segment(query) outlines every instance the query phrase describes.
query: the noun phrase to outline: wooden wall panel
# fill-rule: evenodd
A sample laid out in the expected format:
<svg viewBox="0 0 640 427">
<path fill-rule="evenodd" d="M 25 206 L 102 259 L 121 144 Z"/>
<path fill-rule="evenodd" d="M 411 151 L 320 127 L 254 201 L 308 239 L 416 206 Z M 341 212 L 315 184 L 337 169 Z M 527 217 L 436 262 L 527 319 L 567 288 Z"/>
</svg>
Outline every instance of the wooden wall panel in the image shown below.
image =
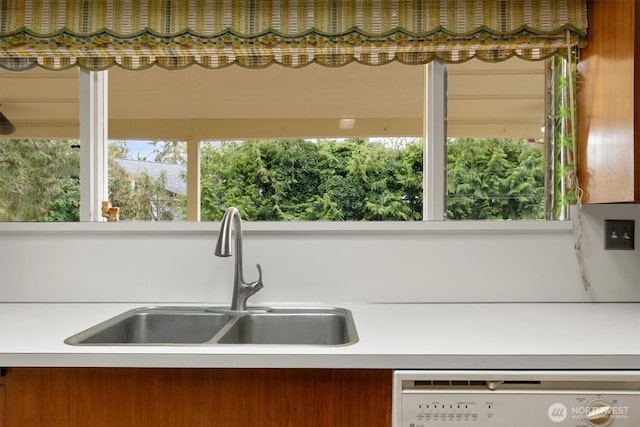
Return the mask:
<svg viewBox="0 0 640 427">
<path fill-rule="evenodd" d="M 340 426 L 359 427 L 391 426 L 391 405 L 392 371 L 386 370 L 262 369 L 153 369 L 105 368 L 13 368 L 8 370 L 6 380 L 7 427 L 72 427 L 76 426 L 111 427 L 179 426 L 256 427 Z"/>
<path fill-rule="evenodd" d="M 638 100 L 639 75 L 638 56 L 640 3 L 633 0 L 619 0 L 613 1 L 591 0 L 587 3 L 589 7 L 589 25 L 587 45 L 581 52 L 581 60 L 579 66 L 577 105 L 578 110 L 579 170 L 581 184 L 585 191 L 585 202 L 598 203 L 640 201 L 639 121 Z"/>
</svg>

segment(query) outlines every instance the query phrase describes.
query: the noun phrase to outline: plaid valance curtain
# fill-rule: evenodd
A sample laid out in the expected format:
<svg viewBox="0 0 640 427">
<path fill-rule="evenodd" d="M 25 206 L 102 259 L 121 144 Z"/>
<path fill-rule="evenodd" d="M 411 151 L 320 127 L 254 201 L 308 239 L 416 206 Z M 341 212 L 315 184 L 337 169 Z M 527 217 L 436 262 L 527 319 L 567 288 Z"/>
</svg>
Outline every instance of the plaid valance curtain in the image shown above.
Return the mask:
<svg viewBox="0 0 640 427">
<path fill-rule="evenodd" d="M 462 62 L 476 57 L 486 61 L 497 62 L 516 56 L 529 60 L 543 59 L 558 53 L 566 55 L 567 47 L 582 44 L 587 28 L 586 0 L 317 0 L 0 0 L 0 67 L 17 71 L 39 66 L 46 69 L 59 70 L 77 66 L 91 70 L 101 70 L 116 65 L 126 69 L 139 70 L 155 65 L 170 69 L 177 69 L 196 64 L 208 68 L 220 68 L 235 64 L 252 69 L 277 64 L 288 67 L 299 67 L 314 63 L 330 66 L 341 66 L 354 61 L 370 65 L 380 65 L 393 61 L 411 64 L 423 64 L 435 59 L 447 63 Z"/>
</svg>

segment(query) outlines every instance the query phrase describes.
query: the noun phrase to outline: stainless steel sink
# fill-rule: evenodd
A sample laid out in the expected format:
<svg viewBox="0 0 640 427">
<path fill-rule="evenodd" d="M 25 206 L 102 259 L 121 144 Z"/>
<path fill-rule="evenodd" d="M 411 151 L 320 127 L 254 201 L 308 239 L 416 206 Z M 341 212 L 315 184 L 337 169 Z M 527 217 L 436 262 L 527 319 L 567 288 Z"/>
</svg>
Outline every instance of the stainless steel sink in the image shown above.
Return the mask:
<svg viewBox="0 0 640 427">
<path fill-rule="evenodd" d="M 229 313 L 209 311 L 205 308 L 175 307 L 148 307 L 129 311 L 110 319 L 69 338 L 64 342 L 74 345 L 107 345 L 172 344 L 200 344 L 211 340 L 214 336 L 232 317 Z"/>
<path fill-rule="evenodd" d="M 353 344 L 358 340 L 355 324 L 349 310 L 330 307 L 303 308 L 299 307 L 275 308 L 259 308 L 242 311 L 234 311 L 220 307 L 145 307 L 129 311 L 105 321 L 66 339 L 66 343 L 72 345 L 213 345 L 236 344 L 319 345 L 335 346 Z"/>
<path fill-rule="evenodd" d="M 275 310 L 263 313 L 250 313 L 239 317 L 232 322 L 227 331 L 217 340 L 221 344 L 296 344 L 321 345 L 341 345 L 350 344 L 356 336 L 355 326 L 350 315 L 346 310 L 338 309 L 325 309 L 307 310 L 288 309 L 284 310 Z"/>
</svg>

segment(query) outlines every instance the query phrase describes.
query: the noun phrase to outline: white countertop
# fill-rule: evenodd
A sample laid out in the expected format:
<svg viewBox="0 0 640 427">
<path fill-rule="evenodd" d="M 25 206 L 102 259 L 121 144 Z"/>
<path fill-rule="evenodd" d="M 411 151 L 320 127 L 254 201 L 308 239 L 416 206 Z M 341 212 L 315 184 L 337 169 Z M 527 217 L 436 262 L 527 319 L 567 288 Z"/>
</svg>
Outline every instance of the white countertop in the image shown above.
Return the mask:
<svg viewBox="0 0 640 427">
<path fill-rule="evenodd" d="M 63 343 L 66 338 L 125 311 L 155 304 L 77 303 L 64 304 L 56 303 L 0 303 L 0 367 L 27 366 L 166 367 L 348 368 L 429 369 L 640 369 L 640 303 L 592 303 L 398 304 L 334 304 L 352 311 L 360 341 L 352 345 L 338 347 L 297 345 L 125 346 L 73 346 Z"/>
</svg>

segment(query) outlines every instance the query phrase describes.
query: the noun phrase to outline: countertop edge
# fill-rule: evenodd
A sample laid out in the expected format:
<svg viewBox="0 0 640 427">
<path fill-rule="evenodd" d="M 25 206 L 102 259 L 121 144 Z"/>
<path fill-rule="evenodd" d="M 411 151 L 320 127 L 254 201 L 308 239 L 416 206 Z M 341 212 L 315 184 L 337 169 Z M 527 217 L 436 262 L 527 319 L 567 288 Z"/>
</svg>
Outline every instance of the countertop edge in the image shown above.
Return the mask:
<svg viewBox="0 0 640 427">
<path fill-rule="evenodd" d="M 161 354 L 157 353 L 47 354 L 20 354 L 0 353 L 0 367 L 95 367 L 152 368 L 192 368 L 196 369 L 237 368 L 307 368 L 330 369 L 379 369 L 402 370 L 425 369 L 436 370 L 565 370 L 640 370 L 640 356 L 634 355 L 482 355 L 333 355 L 321 354 L 293 355 L 273 354 Z"/>
</svg>

